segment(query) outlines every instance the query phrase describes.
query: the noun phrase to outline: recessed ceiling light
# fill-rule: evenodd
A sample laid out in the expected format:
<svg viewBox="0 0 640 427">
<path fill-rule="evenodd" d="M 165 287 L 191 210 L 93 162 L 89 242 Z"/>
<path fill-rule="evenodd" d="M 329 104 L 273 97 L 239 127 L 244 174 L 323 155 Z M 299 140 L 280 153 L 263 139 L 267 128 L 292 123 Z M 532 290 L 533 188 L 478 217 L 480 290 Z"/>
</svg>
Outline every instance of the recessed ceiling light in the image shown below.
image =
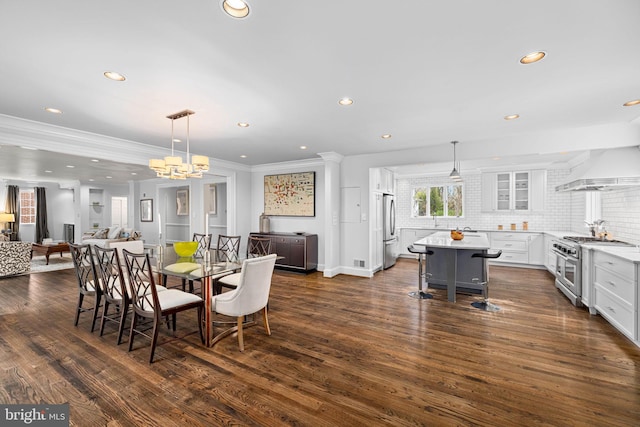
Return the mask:
<svg viewBox="0 0 640 427">
<path fill-rule="evenodd" d="M 52 173 L 52 171 L 50 170 L 46 170 L 43 172 L 48 173 Z"/>
<path fill-rule="evenodd" d="M 546 52 L 542 51 L 536 51 L 530 53 L 526 55 L 520 59 L 520 63 L 525 64 L 529 64 L 537 62 L 544 58 L 546 56 Z"/>
<path fill-rule="evenodd" d="M 46 107 L 45 110 L 45 111 L 56 114 L 62 114 L 62 110 L 55 108 L 50 107 Z"/>
<path fill-rule="evenodd" d="M 103 73 L 106 78 L 116 81 L 124 81 L 126 80 L 125 76 L 119 73 L 111 71 L 107 71 Z"/>
<path fill-rule="evenodd" d="M 303 145 L 299 147 L 301 150 L 306 150 L 307 148 L 308 147 Z"/>
<path fill-rule="evenodd" d="M 338 101 L 339 104 L 343 106 L 348 106 L 352 105 L 354 101 L 351 98 L 345 97 Z"/>
<path fill-rule="evenodd" d="M 132 175 L 134 176 L 138 174 L 135 172 L 131 172 L 131 176 Z"/>
<path fill-rule="evenodd" d="M 500 160 L 500 157 L 494 157 L 491 159 L 495 161 Z"/>
<path fill-rule="evenodd" d="M 90 182 L 93 182 L 95 180 L 93 179 L 89 179 Z"/>
<path fill-rule="evenodd" d="M 104 178 L 108 179 L 112 179 L 112 176 L 107 176 Z"/>
<path fill-rule="evenodd" d="M 223 10 L 229 15 L 235 18 L 245 18 L 249 13 L 249 8 L 247 3 L 241 0 L 224 0 L 222 3 Z"/>
<path fill-rule="evenodd" d="M 504 120 L 511 120 L 518 119 L 520 117 L 519 114 L 511 114 L 513 115 L 508 115 L 504 117 Z"/>
<path fill-rule="evenodd" d="M 242 158 L 247 158 L 247 155 L 243 155 L 245 154 L 239 156 Z"/>
<path fill-rule="evenodd" d="M 636 99 L 636 100 L 629 101 L 623 104 L 623 106 L 632 106 L 640 104 L 640 99 Z"/>
<path fill-rule="evenodd" d="M 382 137 L 380 138 L 387 139 L 391 138 L 391 134 L 384 134 L 380 136 Z"/>
<path fill-rule="evenodd" d="M 39 150 L 37 148 L 25 146 L 21 146 L 21 148 L 28 150 L 35 151 Z"/>
<path fill-rule="evenodd" d="M 243 122 L 239 122 L 238 121 L 237 126 L 242 127 L 244 128 L 249 127 L 249 123 Z"/>
<path fill-rule="evenodd" d="M 73 165 L 66 165 L 67 168 L 75 168 L 75 166 Z"/>
<path fill-rule="evenodd" d="M 97 159 L 92 159 L 91 162 L 99 162 L 99 160 Z"/>
<path fill-rule="evenodd" d="M 178 143 L 182 142 L 182 140 L 174 138 L 173 141 L 174 143 Z"/>
</svg>

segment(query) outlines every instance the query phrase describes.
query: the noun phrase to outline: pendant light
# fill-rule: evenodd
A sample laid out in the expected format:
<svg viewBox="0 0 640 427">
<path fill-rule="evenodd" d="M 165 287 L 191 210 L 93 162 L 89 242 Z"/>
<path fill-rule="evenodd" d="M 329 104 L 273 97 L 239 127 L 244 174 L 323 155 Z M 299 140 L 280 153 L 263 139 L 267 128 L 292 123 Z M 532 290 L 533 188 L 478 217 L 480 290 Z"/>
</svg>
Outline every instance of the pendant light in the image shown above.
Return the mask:
<svg viewBox="0 0 640 427">
<path fill-rule="evenodd" d="M 456 162 L 456 144 L 458 144 L 458 141 L 451 141 L 451 145 L 452 144 L 454 149 L 453 168 L 449 176 L 452 180 L 457 181 L 462 181 L 459 170 L 460 170 L 460 164 Z"/>
</svg>

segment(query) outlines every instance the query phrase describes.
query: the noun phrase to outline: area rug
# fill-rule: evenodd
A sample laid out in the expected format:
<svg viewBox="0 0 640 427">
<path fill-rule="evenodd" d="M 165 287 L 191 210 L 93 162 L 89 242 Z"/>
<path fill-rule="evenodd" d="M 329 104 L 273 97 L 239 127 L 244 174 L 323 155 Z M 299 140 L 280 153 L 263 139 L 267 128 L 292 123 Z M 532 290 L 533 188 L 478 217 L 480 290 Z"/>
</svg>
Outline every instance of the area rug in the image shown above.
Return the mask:
<svg viewBox="0 0 640 427">
<path fill-rule="evenodd" d="M 43 255 L 34 255 L 31 261 L 31 271 L 24 274 L 46 272 L 50 271 L 54 271 L 74 268 L 73 262 L 70 254 L 64 254 L 61 258 L 60 254 L 52 254 L 49 258 L 49 263 L 50 264 L 46 265 L 46 257 Z"/>
</svg>

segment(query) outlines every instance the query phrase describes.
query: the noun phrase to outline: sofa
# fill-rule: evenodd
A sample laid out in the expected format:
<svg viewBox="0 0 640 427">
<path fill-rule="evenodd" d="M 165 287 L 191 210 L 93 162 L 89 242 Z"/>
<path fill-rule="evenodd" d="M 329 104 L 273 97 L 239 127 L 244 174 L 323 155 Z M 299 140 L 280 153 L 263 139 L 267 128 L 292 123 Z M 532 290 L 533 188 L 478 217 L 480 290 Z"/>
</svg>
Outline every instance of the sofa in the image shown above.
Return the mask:
<svg viewBox="0 0 640 427">
<path fill-rule="evenodd" d="M 29 242 L 13 241 L 11 242 L 0 242 L 0 277 L 10 276 L 29 272 L 31 268 L 31 256 L 32 244 Z"/>
<path fill-rule="evenodd" d="M 110 226 L 110 227 L 84 233 L 82 237 L 82 244 L 88 244 L 95 245 L 106 248 L 110 248 L 110 243 L 137 240 L 141 240 L 141 233 L 138 231 L 131 228 L 125 228 L 117 226 Z"/>
</svg>

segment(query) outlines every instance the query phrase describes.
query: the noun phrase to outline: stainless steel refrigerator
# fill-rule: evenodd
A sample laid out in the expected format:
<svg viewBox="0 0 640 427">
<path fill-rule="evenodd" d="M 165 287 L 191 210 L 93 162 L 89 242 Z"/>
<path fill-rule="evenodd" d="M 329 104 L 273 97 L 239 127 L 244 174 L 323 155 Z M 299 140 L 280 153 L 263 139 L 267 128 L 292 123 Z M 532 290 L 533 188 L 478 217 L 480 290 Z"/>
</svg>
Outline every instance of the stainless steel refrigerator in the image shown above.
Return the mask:
<svg viewBox="0 0 640 427">
<path fill-rule="evenodd" d="M 383 224 L 383 270 L 391 267 L 396 263 L 397 255 L 397 244 L 398 242 L 395 225 L 395 203 L 394 196 L 389 194 L 383 194 L 383 210 L 382 214 Z"/>
</svg>

